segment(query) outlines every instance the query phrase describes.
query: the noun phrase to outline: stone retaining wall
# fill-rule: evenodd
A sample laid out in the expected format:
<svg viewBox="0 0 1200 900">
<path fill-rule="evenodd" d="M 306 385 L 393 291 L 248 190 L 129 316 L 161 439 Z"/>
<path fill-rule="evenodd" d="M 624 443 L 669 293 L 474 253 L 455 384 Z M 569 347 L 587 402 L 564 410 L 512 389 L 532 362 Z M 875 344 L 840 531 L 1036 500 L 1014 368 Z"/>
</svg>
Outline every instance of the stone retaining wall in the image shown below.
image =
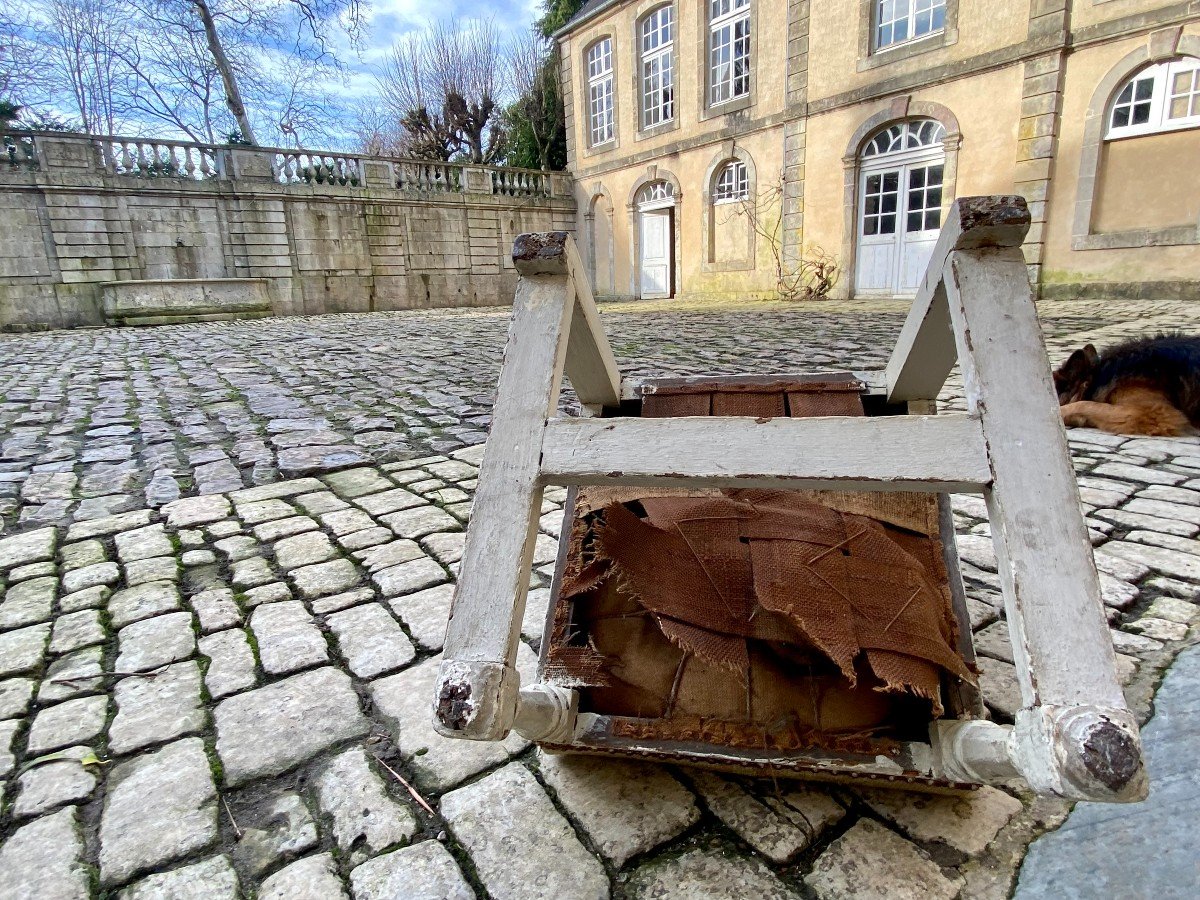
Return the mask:
<svg viewBox="0 0 1200 900">
<path fill-rule="evenodd" d="M 510 303 L 516 278 L 510 259 L 511 240 L 520 232 L 569 228 L 576 212 L 568 176 L 516 170 L 282 150 L 74 135 L 11 132 L 0 137 L 0 329 L 21 330 L 105 324 L 100 286 L 106 282 L 157 279 L 266 278 L 274 314 L 286 315 Z"/>
</svg>

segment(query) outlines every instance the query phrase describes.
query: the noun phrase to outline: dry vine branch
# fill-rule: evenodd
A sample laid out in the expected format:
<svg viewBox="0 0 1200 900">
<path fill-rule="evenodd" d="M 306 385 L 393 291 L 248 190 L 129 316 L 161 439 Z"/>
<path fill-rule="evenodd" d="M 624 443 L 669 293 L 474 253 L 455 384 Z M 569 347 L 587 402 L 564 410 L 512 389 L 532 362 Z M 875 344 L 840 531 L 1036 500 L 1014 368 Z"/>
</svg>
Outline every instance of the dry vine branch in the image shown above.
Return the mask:
<svg viewBox="0 0 1200 900">
<path fill-rule="evenodd" d="M 793 257 L 784 246 L 782 234 L 784 189 L 782 175 L 778 182 L 738 203 L 724 204 L 719 208 L 729 211 L 723 223 L 728 222 L 732 216 L 745 215 L 756 236 L 762 239 L 770 250 L 778 294 L 783 300 L 825 300 L 841 276 L 841 266 L 836 257 L 817 245 L 805 246 Z"/>
</svg>

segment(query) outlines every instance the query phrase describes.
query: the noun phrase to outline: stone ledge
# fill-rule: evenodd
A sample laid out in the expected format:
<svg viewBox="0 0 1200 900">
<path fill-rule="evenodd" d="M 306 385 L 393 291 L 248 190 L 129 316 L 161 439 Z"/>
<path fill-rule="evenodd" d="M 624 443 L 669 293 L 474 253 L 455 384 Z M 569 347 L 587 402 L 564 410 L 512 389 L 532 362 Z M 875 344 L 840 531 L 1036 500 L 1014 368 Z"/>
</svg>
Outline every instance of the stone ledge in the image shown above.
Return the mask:
<svg viewBox="0 0 1200 900">
<path fill-rule="evenodd" d="M 105 321 L 109 324 L 137 326 L 266 317 L 272 313 L 268 278 L 217 278 L 213 279 L 171 279 L 106 282 L 99 285 Z"/>
</svg>

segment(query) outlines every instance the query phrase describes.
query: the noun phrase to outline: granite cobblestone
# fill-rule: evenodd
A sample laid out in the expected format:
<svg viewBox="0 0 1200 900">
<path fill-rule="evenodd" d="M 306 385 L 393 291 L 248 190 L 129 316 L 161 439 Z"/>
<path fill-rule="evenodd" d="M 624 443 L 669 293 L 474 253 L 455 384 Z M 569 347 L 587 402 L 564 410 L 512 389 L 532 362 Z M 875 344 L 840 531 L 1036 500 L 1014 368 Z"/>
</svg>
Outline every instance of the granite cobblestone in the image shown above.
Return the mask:
<svg viewBox="0 0 1200 900">
<path fill-rule="evenodd" d="M 205 882 L 211 896 L 383 898 L 405 889 L 446 897 L 630 896 L 970 896 L 981 871 L 1006 893 L 1023 845 L 1065 815 L 1065 805 L 1040 800 L 1035 817 L 1025 800 L 992 788 L 963 799 L 769 782 L 606 760 L 551 757 L 514 735 L 501 745 L 446 741 L 431 729 L 429 703 L 486 428 L 507 315 L 488 311 L 350 316 L 0 338 L 0 431 L 22 430 L 0 449 L 0 767 L 9 773 L 0 828 L 0 866 L 38 896 L 158 897 Z M 1200 621 L 1199 440 L 1139 440 L 1078 429 L 1069 433 L 1124 681 L 1138 713 L 1145 716 L 1157 674 Z M 624 308 L 604 313 L 622 363 L 643 374 L 802 368 L 880 366 L 904 313 L 897 305 L 797 307 Z M 1010 721 L 1019 703 L 984 506 L 974 496 L 953 500 L 986 703 L 997 721 Z M 1073 346 L 1191 322 L 1181 305 L 1147 304 L 1135 317 L 1100 304 L 1069 303 L 1042 308 L 1052 360 Z M 524 684 L 532 679 L 565 491 L 547 489 L 519 659 Z M 961 385 L 952 379 L 942 400 L 961 407 Z M 433 806 L 426 814 L 395 775 Z"/>
</svg>

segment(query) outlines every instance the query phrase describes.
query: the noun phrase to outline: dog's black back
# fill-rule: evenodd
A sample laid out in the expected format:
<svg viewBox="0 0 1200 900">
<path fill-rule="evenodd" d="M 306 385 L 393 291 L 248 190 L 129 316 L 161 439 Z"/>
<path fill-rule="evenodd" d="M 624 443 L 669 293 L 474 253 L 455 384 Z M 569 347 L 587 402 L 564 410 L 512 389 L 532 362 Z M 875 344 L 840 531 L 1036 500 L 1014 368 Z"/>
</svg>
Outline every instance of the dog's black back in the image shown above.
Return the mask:
<svg viewBox="0 0 1200 900">
<path fill-rule="evenodd" d="M 1175 333 L 1131 340 L 1106 349 L 1100 356 L 1092 375 L 1091 382 L 1081 399 L 1105 402 L 1112 391 L 1119 387 L 1139 384 L 1158 390 L 1195 425 L 1200 425 L 1200 336 Z"/>
</svg>

